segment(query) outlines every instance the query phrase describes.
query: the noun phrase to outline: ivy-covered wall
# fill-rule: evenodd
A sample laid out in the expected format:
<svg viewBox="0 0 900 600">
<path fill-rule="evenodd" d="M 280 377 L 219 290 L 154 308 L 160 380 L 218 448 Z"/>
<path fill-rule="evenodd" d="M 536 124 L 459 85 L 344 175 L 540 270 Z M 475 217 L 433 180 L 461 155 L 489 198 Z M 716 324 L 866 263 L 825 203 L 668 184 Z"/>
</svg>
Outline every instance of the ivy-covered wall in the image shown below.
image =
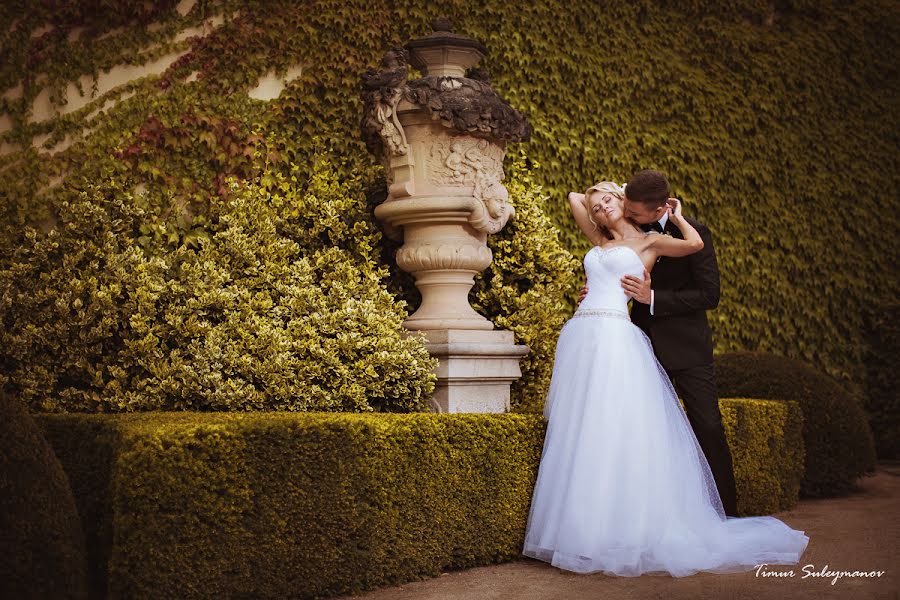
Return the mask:
<svg viewBox="0 0 900 600">
<path fill-rule="evenodd" d="M 710 225 L 714 233 L 722 280 L 722 303 L 711 315 L 717 351 L 762 350 L 808 360 L 847 382 L 863 381 L 864 315 L 898 294 L 898 147 L 900 87 L 896 68 L 900 8 L 889 0 L 843 2 L 800 0 L 716 2 L 710 0 L 512 3 L 496 0 L 475 3 L 456 0 L 198 1 L 47 0 L 40 2 L 3 2 L 0 77 L 0 199 L 3 221 L 14 224 L 51 219 L 55 206 L 89 182 L 116 176 L 143 188 L 186 214 L 179 236 L 188 240 L 210 195 L 223 194 L 226 175 L 247 176 L 258 141 L 277 130 L 288 140 L 269 152 L 269 159 L 309 163 L 313 134 L 328 138 L 333 155 L 347 168 L 376 166 L 359 138 L 359 78 L 392 45 L 429 33 L 431 18 L 447 13 L 458 31 L 481 40 L 491 51 L 483 64 L 491 73 L 494 88 L 530 120 L 535 132 L 526 149 L 538 181 L 557 203 L 548 208 L 567 246 L 579 255 L 588 248 L 568 216 L 564 193 L 606 179 L 622 181 L 641 167 L 666 171 L 687 212 Z M 185 54 L 160 74 L 137 79 L 97 97 L 81 109 L 31 123 L 32 106 L 43 89 L 59 104 L 70 81 L 123 64 L 138 64 L 173 52 Z M 270 70 L 282 75 L 299 62 L 304 67 L 277 98 L 266 102 L 246 95 Z M 178 33 L 218 14 L 222 22 L 207 33 L 176 41 Z M 70 146 L 52 154 L 48 150 L 65 139 Z"/>
</svg>

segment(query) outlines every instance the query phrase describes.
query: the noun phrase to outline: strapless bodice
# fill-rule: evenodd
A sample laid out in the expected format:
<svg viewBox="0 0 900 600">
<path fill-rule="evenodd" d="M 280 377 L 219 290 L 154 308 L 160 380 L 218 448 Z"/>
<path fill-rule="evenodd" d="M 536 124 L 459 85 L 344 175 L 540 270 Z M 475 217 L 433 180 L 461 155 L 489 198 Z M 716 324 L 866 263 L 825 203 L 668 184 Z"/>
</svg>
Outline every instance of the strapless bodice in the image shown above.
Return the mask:
<svg viewBox="0 0 900 600">
<path fill-rule="evenodd" d="M 630 246 L 618 245 L 603 249 L 599 246 L 595 246 L 588 251 L 584 259 L 584 265 L 587 281 L 588 293 L 578 308 L 578 312 L 603 310 L 623 312 L 627 315 L 627 303 L 629 299 L 621 286 L 621 278 L 626 275 L 633 275 L 642 280 L 644 266 L 638 254 Z"/>
</svg>

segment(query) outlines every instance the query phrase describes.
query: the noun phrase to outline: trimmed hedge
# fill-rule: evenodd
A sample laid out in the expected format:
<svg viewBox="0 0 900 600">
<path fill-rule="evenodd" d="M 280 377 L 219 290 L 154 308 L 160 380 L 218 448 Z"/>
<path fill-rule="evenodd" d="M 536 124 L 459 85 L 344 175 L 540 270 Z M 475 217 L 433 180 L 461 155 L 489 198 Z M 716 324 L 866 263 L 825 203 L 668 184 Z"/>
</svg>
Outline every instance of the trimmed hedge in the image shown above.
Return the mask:
<svg viewBox="0 0 900 600">
<path fill-rule="evenodd" d="M 111 598 L 300 597 L 345 594 L 440 574 L 441 569 L 492 563 L 518 556 L 542 442 L 542 421 L 538 415 L 342 414 L 312 413 L 145 413 L 116 415 L 40 415 L 40 419 L 74 477 L 81 507 L 94 523 L 86 522 L 94 560 L 102 561 L 94 575 L 108 574 L 108 593 Z M 96 474 L 89 468 L 92 460 L 101 461 Z"/>
<path fill-rule="evenodd" d="M 797 503 L 804 470 L 804 448 L 802 434 L 803 416 L 799 403 L 748 399 L 721 399 L 720 404 L 722 419 L 732 456 L 737 494 L 738 515 L 765 515 L 789 509 Z"/>
<path fill-rule="evenodd" d="M 209 597 L 300 598 L 346 594 L 438 575 L 442 570 L 495 563 L 520 557 L 529 506 L 542 449 L 545 423 L 540 415 L 269 413 L 143 413 L 108 415 L 48 414 L 36 416 L 71 476 L 91 549 L 93 589 L 108 589 L 109 598 L 205 598 Z M 736 457 L 754 456 L 743 474 L 740 503 L 749 510 L 764 506 L 775 495 L 781 508 L 795 499 L 789 464 L 773 459 L 782 449 L 801 446 L 791 426 L 791 412 L 761 401 L 724 400 L 723 411 Z"/>
<path fill-rule="evenodd" d="M 65 472 L 56 456 L 25 407 L 19 400 L 0 392 L 0 515 L 0 598 L 18 599 L 87 599 L 87 582 L 85 541 L 74 497 Z"/>
<path fill-rule="evenodd" d="M 867 337 L 865 406 L 875 441 L 878 457 L 884 459 L 900 459 L 900 376 L 896 367 L 897 358 L 900 354 L 900 302 L 895 301 L 887 304 L 876 305 L 871 308 L 867 320 Z"/>
<path fill-rule="evenodd" d="M 861 403 L 835 379 L 800 361 L 770 354 L 741 352 L 715 356 L 714 364 L 719 396 L 764 398 L 775 400 L 794 400 L 800 403 L 804 418 L 803 437 L 805 452 L 805 470 L 800 492 L 802 496 L 825 496 L 852 490 L 857 478 L 874 470 L 876 459 L 873 437 Z"/>
</svg>

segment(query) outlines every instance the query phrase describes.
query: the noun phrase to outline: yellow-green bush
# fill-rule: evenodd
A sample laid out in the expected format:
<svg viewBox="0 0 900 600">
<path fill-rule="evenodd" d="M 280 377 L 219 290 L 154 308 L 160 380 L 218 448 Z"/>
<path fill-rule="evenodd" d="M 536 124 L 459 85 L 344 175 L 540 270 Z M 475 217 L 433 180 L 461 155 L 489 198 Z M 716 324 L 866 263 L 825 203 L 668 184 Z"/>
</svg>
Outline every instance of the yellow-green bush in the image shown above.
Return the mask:
<svg viewBox="0 0 900 600">
<path fill-rule="evenodd" d="M 761 353 L 740 352 L 715 356 L 714 365 L 719 395 L 726 397 L 747 397 L 799 402 L 803 414 L 804 470 L 800 493 L 805 496 L 824 496 L 852 489 L 858 477 L 874 471 L 876 458 L 872 433 L 859 398 L 851 391 L 844 388 L 833 378 L 802 362 L 784 357 Z"/>
<path fill-rule="evenodd" d="M 804 473 L 803 415 L 798 402 L 777 402 L 763 400 L 726 398 L 720 400 L 722 419 L 732 456 L 737 494 L 738 511 L 740 515 L 765 515 L 789 509 L 798 502 L 800 483 Z"/>
<path fill-rule="evenodd" d="M 401 324 L 406 312 L 382 284 L 388 270 L 374 262 L 372 250 L 381 235 L 357 215 L 366 209 L 366 197 L 352 181 L 339 183 L 326 159 L 318 157 L 309 182 L 289 181 L 268 170 L 256 181 L 241 183 L 229 180 L 230 194 L 211 204 L 205 230 L 196 239 L 196 249 L 181 241 L 171 222 L 137 206 L 141 202 L 112 181 L 88 189 L 71 202 L 64 203 L 59 226 L 44 234 L 32 228 L 0 274 L 3 328 L 0 334 L 0 358 L 6 387 L 40 411 L 265 410 L 411 411 L 422 409 L 434 386 L 434 363 L 420 339 L 406 336 Z"/>
<path fill-rule="evenodd" d="M 83 514 L 100 515 L 100 523 L 113 529 L 110 538 L 97 533 L 97 523 L 86 523 L 93 560 L 108 560 L 99 576 L 108 573 L 109 598 L 205 598 L 214 597 L 297 598 L 344 594 L 436 575 L 443 569 L 494 563 L 519 556 L 542 442 L 543 423 L 539 415 L 396 415 L 248 413 L 145 413 L 122 415 L 41 415 L 37 416 L 71 475 Z M 100 458 L 96 473 L 85 467 Z"/>
<path fill-rule="evenodd" d="M 145 195 L 135 196 L 112 180 L 62 204 L 61 226 L 44 235 L 31 228 L 0 277 L 7 327 L 3 352 L 7 387 L 41 410 L 115 411 L 130 410 L 420 410 L 434 378 L 427 373 L 434 363 L 417 340 L 398 338 L 399 324 L 405 315 L 404 300 L 391 301 L 380 284 L 388 275 L 390 245 L 383 245 L 371 209 L 379 190 L 380 169 L 345 165 L 339 178 L 322 142 L 308 180 L 297 164 L 266 165 L 257 181 L 233 186 L 232 196 L 212 201 L 203 213 L 159 219 L 159 208 Z M 502 233 L 489 239 L 496 260 L 489 270 L 478 276 L 472 299 L 477 307 L 531 348 L 511 397 L 516 411 L 540 412 L 550 376 L 556 339 L 568 310 L 563 296 L 578 293 L 574 274 L 581 266 L 559 242 L 557 232 L 544 213 L 549 198 L 539 190 L 522 152 L 508 172 L 507 184 L 518 215 Z M 394 292 L 416 302 L 411 280 L 394 268 Z M 265 146 L 279 144 L 276 135 Z"/>
<path fill-rule="evenodd" d="M 179 598 L 215 597 L 296 598 L 344 594 L 436 575 L 442 570 L 494 563 L 519 557 L 547 424 L 539 415 L 277 413 L 206 413 L 172 412 L 105 415 L 42 414 L 35 417 L 69 474 L 88 540 L 93 590 L 108 590 L 110 598 L 164 597 Z M 738 502 L 744 515 L 787 509 L 795 502 L 802 450 L 796 405 L 754 400 L 722 400 L 721 406 L 738 479 Z"/>
</svg>

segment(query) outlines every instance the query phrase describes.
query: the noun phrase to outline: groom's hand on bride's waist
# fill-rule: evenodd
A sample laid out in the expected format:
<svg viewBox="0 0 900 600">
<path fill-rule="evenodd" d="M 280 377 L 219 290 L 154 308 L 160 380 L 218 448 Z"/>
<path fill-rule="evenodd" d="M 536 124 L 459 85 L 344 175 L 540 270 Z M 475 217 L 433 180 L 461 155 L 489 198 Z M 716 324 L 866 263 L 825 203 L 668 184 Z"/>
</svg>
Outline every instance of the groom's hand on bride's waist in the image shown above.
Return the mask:
<svg viewBox="0 0 900 600">
<path fill-rule="evenodd" d="M 584 284 L 581 288 L 581 293 L 578 297 L 578 304 L 581 304 L 581 302 L 587 294 L 587 284 Z"/>
<path fill-rule="evenodd" d="M 622 287 L 628 297 L 633 299 L 637 302 L 650 305 L 651 301 L 651 280 L 649 271 L 645 269 L 643 275 L 643 279 L 630 275 L 626 275 L 622 277 L 621 282 Z"/>
</svg>

